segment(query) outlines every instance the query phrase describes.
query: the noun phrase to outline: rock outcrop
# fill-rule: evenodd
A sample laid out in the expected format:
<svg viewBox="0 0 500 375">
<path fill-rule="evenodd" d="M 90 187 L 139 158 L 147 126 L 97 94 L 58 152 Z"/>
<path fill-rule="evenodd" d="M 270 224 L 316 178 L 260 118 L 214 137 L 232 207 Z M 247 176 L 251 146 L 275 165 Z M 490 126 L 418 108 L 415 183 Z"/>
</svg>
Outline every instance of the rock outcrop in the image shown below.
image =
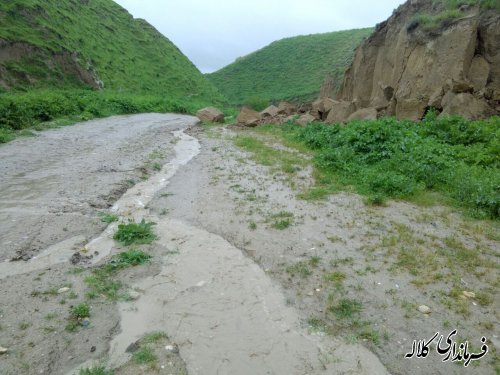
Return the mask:
<svg viewBox="0 0 500 375">
<path fill-rule="evenodd" d="M 427 14 L 432 17 L 443 13 L 444 5 L 432 0 L 409 0 L 397 9 L 388 20 L 378 25 L 375 32 L 358 48 L 351 66 L 346 72 L 343 83 L 337 97 L 342 104 L 338 110 L 330 112 L 326 122 L 337 122 L 345 120 L 356 111 L 367 108 L 376 109 L 378 115 L 395 116 L 400 119 L 420 120 L 429 108 L 433 107 L 445 115 L 461 115 L 471 119 L 481 118 L 500 113 L 500 15 L 498 11 L 482 9 L 478 6 L 461 7 L 457 17 L 438 22 L 431 28 L 419 15 Z"/>
</svg>

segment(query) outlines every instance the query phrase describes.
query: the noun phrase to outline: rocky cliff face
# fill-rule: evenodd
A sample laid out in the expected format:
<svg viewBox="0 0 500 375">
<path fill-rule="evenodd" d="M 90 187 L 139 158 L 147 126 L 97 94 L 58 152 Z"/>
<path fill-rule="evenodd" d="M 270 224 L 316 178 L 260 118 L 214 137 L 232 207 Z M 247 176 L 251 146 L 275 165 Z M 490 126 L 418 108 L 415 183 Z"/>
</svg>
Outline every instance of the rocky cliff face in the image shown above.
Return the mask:
<svg viewBox="0 0 500 375">
<path fill-rule="evenodd" d="M 395 116 L 402 119 L 420 120 L 431 106 L 442 114 L 459 115 L 472 119 L 500 114 L 500 13 L 493 9 L 483 9 L 479 6 L 467 6 L 451 11 L 433 0 L 410 0 L 397 9 L 388 20 L 377 26 L 376 30 L 357 50 L 351 66 L 347 71 L 337 98 L 347 110 L 344 116 L 349 116 L 358 110 L 368 108 L 376 110 L 378 116 Z"/>
</svg>

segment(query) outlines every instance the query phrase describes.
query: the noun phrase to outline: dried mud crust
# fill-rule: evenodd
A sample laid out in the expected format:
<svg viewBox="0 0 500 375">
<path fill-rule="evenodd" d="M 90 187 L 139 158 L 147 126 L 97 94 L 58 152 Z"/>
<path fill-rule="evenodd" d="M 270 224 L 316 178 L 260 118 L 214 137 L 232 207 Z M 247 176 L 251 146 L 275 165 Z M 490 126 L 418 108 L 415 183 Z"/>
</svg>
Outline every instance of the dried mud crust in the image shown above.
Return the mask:
<svg viewBox="0 0 500 375">
<path fill-rule="evenodd" d="M 297 194 L 312 184 L 311 169 L 307 164 L 293 175 L 255 163 L 249 154 L 234 146 L 232 139 L 238 135 L 262 137 L 250 130 L 239 131 L 209 128 L 204 131 L 196 130 L 203 149 L 187 168 L 179 171 L 168 186 L 151 204 L 153 213 L 162 213 L 219 235 L 243 251 L 266 271 L 283 289 L 289 304 L 299 310 L 305 327 L 323 334 L 343 337 L 347 341 L 361 342 L 376 353 L 392 374 L 417 374 L 464 374 L 472 370 L 459 363 L 444 362 L 433 348 L 427 359 L 404 359 L 405 354 L 411 351 L 413 340 L 429 339 L 438 331 L 446 336 L 454 329 L 458 330 L 457 342 L 468 340 L 476 352 L 480 351 L 482 335 L 488 338 L 489 354 L 471 366 L 475 374 L 492 374 L 498 364 L 499 325 L 498 270 L 498 256 L 500 244 L 482 231 L 482 223 L 467 219 L 445 207 L 421 207 L 403 202 L 390 202 L 384 207 L 366 206 L 361 196 L 349 193 L 337 193 L 322 201 L 306 201 L 297 199 Z M 430 306 L 431 314 L 423 314 L 417 309 L 421 305 Z M 272 148 L 283 149 L 282 145 L 267 141 Z M 466 297 L 463 291 L 475 293 L 474 297 Z"/>
</svg>

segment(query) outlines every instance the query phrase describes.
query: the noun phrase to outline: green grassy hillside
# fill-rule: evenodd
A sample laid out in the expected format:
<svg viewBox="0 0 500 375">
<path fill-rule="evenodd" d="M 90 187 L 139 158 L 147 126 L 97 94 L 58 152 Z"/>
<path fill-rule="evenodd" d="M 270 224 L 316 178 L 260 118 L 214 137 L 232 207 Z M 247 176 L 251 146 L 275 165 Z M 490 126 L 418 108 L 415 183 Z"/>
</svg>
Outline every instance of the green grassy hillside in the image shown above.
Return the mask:
<svg viewBox="0 0 500 375">
<path fill-rule="evenodd" d="M 324 79 L 328 76 L 333 77 L 336 85 L 341 83 L 345 70 L 351 62 L 356 48 L 365 37 L 369 36 L 373 29 L 368 28 L 288 38 L 275 42 L 262 49 L 244 57 L 239 58 L 235 62 L 220 70 L 207 76 L 224 95 L 229 98 L 233 104 L 243 104 L 248 98 L 256 96 L 271 100 L 290 99 L 304 100 L 314 98 L 319 92 Z"/>
<path fill-rule="evenodd" d="M 0 53 L 0 69 L 3 69 L 4 87 L 58 87 L 81 86 L 81 81 L 72 72 L 71 64 L 76 61 L 84 70 L 90 72 L 94 71 L 107 89 L 129 92 L 159 93 L 170 96 L 193 96 L 210 97 L 218 95 L 216 91 L 197 69 L 171 42 L 143 20 L 135 19 L 124 9 L 110 0 L 8 0 L 0 2 L 0 40 L 22 43 L 10 58 Z M 28 49 L 30 53 L 22 53 Z M 1 50 L 8 50 L 5 46 Z"/>
<path fill-rule="evenodd" d="M 13 139 L 16 131 L 61 118 L 70 119 L 63 122 L 74 122 L 108 115 L 152 111 L 164 112 L 169 111 L 192 113 L 203 105 L 224 103 L 224 99 L 220 93 L 179 50 L 176 46 L 144 20 L 135 19 L 124 9 L 110 0 L 2 0 L 0 4 L 0 143 Z"/>
</svg>

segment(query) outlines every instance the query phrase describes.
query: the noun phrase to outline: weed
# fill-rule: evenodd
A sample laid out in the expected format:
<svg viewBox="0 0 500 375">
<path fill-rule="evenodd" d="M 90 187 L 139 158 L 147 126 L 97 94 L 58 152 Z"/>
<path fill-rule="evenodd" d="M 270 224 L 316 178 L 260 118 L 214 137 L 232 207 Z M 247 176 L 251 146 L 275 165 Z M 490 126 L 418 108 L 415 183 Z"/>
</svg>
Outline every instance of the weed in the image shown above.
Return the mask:
<svg viewBox="0 0 500 375">
<path fill-rule="evenodd" d="M 293 213 L 285 211 L 283 211 L 279 212 L 279 213 L 271 215 L 271 219 L 275 220 L 272 222 L 271 226 L 272 228 L 280 230 L 284 230 L 285 229 L 292 225 L 294 220 L 293 215 Z"/>
<path fill-rule="evenodd" d="M 307 322 L 312 332 L 324 332 L 327 330 L 327 326 L 325 322 L 321 319 L 317 318 L 309 318 Z"/>
<path fill-rule="evenodd" d="M 21 322 L 20 324 L 19 322 L 18 328 L 21 330 L 25 330 L 30 327 L 31 324 L 27 322 Z"/>
<path fill-rule="evenodd" d="M 346 276 L 344 272 L 339 271 L 335 271 L 324 276 L 324 277 L 326 281 L 329 281 L 337 285 L 342 284 L 346 278 Z"/>
<path fill-rule="evenodd" d="M 328 310 L 336 315 L 339 319 L 353 319 L 356 315 L 360 313 L 362 309 L 362 305 L 359 301 L 351 299 L 346 298 L 342 298 L 336 305 L 329 306 Z"/>
<path fill-rule="evenodd" d="M 57 318 L 58 314 L 54 313 L 48 313 L 48 314 L 44 316 L 44 319 L 49 321 L 54 319 Z"/>
<path fill-rule="evenodd" d="M 313 273 L 312 272 L 309 267 L 307 262 L 298 262 L 293 265 L 289 266 L 286 268 L 286 272 L 288 273 L 292 276 L 298 275 L 304 278 L 311 275 Z"/>
<path fill-rule="evenodd" d="M 135 363 L 138 364 L 150 364 L 156 361 L 157 357 L 156 356 L 151 348 L 146 346 L 141 348 L 137 351 L 133 353 L 132 357 Z"/>
<path fill-rule="evenodd" d="M 102 222 L 109 223 L 115 222 L 119 220 L 119 218 L 117 215 L 109 213 L 101 212 L 99 215 Z"/>
<path fill-rule="evenodd" d="M 144 341 L 146 343 L 155 343 L 161 340 L 162 339 L 167 337 L 165 333 L 161 332 L 153 332 L 143 336 L 145 337 L 141 340 Z"/>
<path fill-rule="evenodd" d="M 309 265 L 315 268 L 319 265 L 321 261 L 321 257 L 317 256 L 312 256 L 309 260 Z"/>
<path fill-rule="evenodd" d="M 257 225 L 254 221 L 250 221 L 252 222 L 249 222 L 249 229 L 251 230 L 255 230 L 257 229 Z"/>
<path fill-rule="evenodd" d="M 140 223 L 136 223 L 131 221 L 127 224 L 119 224 L 118 229 L 113 238 L 123 244 L 127 246 L 135 243 L 138 244 L 148 244 L 154 241 L 157 237 L 153 232 L 152 226 L 156 224 L 152 222 L 146 222 L 143 218 Z"/>
<path fill-rule="evenodd" d="M 73 307 L 72 306 L 70 316 L 71 314 L 71 318 L 76 320 L 90 317 L 90 306 L 84 303 L 82 303 Z"/>
</svg>

